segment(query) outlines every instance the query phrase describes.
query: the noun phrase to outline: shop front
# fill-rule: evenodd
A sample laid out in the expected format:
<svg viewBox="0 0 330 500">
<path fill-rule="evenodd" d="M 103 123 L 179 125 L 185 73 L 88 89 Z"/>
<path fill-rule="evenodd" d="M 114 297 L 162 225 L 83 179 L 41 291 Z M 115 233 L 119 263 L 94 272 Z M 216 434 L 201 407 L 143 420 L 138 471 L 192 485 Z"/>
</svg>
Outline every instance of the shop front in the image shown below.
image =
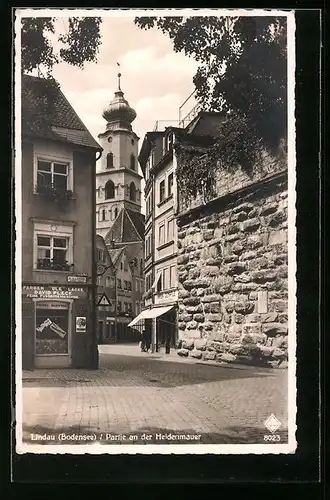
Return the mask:
<svg viewBox="0 0 330 500">
<path fill-rule="evenodd" d="M 83 368 L 89 367 L 92 361 L 93 352 L 95 348 L 92 307 L 91 289 L 87 286 L 77 286 L 23 285 L 22 295 L 22 369 L 45 368 L 66 368 L 70 367 Z"/>
</svg>

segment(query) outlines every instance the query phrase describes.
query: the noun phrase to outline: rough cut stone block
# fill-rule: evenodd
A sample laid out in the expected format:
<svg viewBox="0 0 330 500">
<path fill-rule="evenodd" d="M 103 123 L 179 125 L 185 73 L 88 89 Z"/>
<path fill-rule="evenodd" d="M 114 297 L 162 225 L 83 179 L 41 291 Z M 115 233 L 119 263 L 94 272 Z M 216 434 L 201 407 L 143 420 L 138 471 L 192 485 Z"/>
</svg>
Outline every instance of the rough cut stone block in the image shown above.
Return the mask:
<svg viewBox="0 0 330 500">
<path fill-rule="evenodd" d="M 194 340 L 189 338 L 185 339 L 184 339 L 182 343 L 182 347 L 183 349 L 192 350 L 194 346 Z"/>
<path fill-rule="evenodd" d="M 184 282 L 188 277 L 188 272 L 186 271 L 182 271 L 184 272 L 179 272 L 178 275 L 178 279 L 180 283 Z"/>
<path fill-rule="evenodd" d="M 212 294 L 210 295 L 205 295 L 205 296 L 201 298 L 201 302 L 220 302 L 221 300 L 221 295 L 217 294 Z"/>
<path fill-rule="evenodd" d="M 263 356 L 267 357 L 271 357 L 273 353 L 274 349 L 274 348 L 270 346 L 266 346 L 262 345 L 263 346 L 259 346 L 260 351 Z"/>
<path fill-rule="evenodd" d="M 275 312 L 286 312 L 288 309 L 288 304 L 286 300 L 273 300 L 270 305 L 270 307 L 271 311 Z"/>
<path fill-rule="evenodd" d="M 241 242 L 237 241 L 232 245 L 232 252 L 235 254 L 240 254 L 244 251 L 244 247 Z"/>
<path fill-rule="evenodd" d="M 214 235 L 214 231 L 211 229 L 207 229 L 202 232 L 202 236 L 205 241 L 209 241 L 209 240 L 213 239 Z"/>
<path fill-rule="evenodd" d="M 249 323 L 256 323 L 260 321 L 261 321 L 261 316 L 259 314 L 253 313 L 252 314 L 248 314 L 246 317 L 246 322 Z"/>
<path fill-rule="evenodd" d="M 271 231 L 269 234 L 269 245 L 286 245 L 287 243 L 287 230 L 279 230 L 277 231 Z"/>
<path fill-rule="evenodd" d="M 232 234 L 227 234 L 224 238 L 225 242 L 233 242 L 239 240 L 241 238 L 241 234 L 239 233 L 234 233 Z"/>
<path fill-rule="evenodd" d="M 256 282 L 259 283 L 265 283 L 269 281 L 273 281 L 277 278 L 276 271 L 274 270 L 261 270 L 257 271 L 253 271 L 251 274 L 252 279 Z"/>
<path fill-rule="evenodd" d="M 203 308 L 201 304 L 194 306 L 186 306 L 186 309 L 187 313 L 191 314 L 198 313 L 203 313 Z"/>
<path fill-rule="evenodd" d="M 285 324 L 281 323 L 264 323 L 263 326 L 263 331 L 267 336 L 271 336 L 274 337 L 279 334 L 281 334 L 286 335 L 288 330 L 287 326 Z"/>
<path fill-rule="evenodd" d="M 199 325 L 199 329 L 205 331 L 209 331 L 213 330 L 214 326 L 212 323 L 206 322 L 204 323 L 203 323 Z"/>
<path fill-rule="evenodd" d="M 243 314 L 235 313 L 234 315 L 234 319 L 235 323 L 239 324 L 243 323 L 243 321 L 245 317 Z"/>
<path fill-rule="evenodd" d="M 267 222 L 271 227 L 275 227 L 279 225 L 283 222 L 287 220 L 287 216 L 285 212 L 286 211 L 280 211 L 278 212 L 273 214 L 267 217 Z"/>
<path fill-rule="evenodd" d="M 251 203 L 246 202 L 246 203 L 241 204 L 236 207 L 233 208 L 233 213 L 237 213 L 241 211 L 250 212 L 254 207 L 255 206 Z"/>
<path fill-rule="evenodd" d="M 254 324 L 244 324 L 242 329 L 242 333 L 245 334 L 253 335 L 257 335 L 261 333 L 261 325 L 256 323 L 252 323 Z"/>
<path fill-rule="evenodd" d="M 216 353 L 211 351 L 204 351 L 202 355 L 204 360 L 215 360 L 216 358 Z"/>
<path fill-rule="evenodd" d="M 236 223 L 232 224 L 228 227 L 228 234 L 232 234 L 237 233 L 240 231 L 240 225 Z"/>
<path fill-rule="evenodd" d="M 243 302 L 244 301 L 239 301 L 234 304 L 234 309 L 237 313 L 244 314 L 244 315 L 253 312 L 255 305 L 254 303 L 249 301 Z"/>
<path fill-rule="evenodd" d="M 179 322 L 178 324 L 178 328 L 181 330 L 185 330 L 186 328 L 186 323 L 182 322 Z"/>
<path fill-rule="evenodd" d="M 195 349 L 200 350 L 204 350 L 206 349 L 207 341 L 204 339 L 196 339 L 194 345 Z"/>
<path fill-rule="evenodd" d="M 188 322 L 187 325 L 186 324 L 188 330 L 193 330 L 197 328 L 197 322 L 195 321 L 190 321 L 192 322 Z"/>
<path fill-rule="evenodd" d="M 179 239 L 184 239 L 186 235 L 186 231 L 179 231 L 177 236 L 178 236 Z"/>
<path fill-rule="evenodd" d="M 251 232 L 255 231 L 259 228 L 260 224 L 260 222 L 257 218 L 253 218 L 243 222 L 243 231 L 246 232 Z"/>
<path fill-rule="evenodd" d="M 225 335 L 224 331 L 220 330 L 221 331 L 217 331 L 214 336 L 214 341 L 216 341 L 222 343 L 223 343 Z"/>
<path fill-rule="evenodd" d="M 202 357 L 202 352 L 199 350 L 192 350 L 190 353 L 190 357 L 198 359 L 201 359 Z"/>
<path fill-rule="evenodd" d="M 227 362 L 229 363 L 235 361 L 236 357 L 235 355 L 228 353 L 225 352 L 218 355 L 218 360 L 223 362 Z"/>
<path fill-rule="evenodd" d="M 192 319 L 192 315 L 190 314 L 179 314 L 179 318 L 178 316 L 179 321 L 186 322 L 191 321 Z"/>
<path fill-rule="evenodd" d="M 278 313 L 276 312 L 272 312 L 270 313 L 266 313 L 261 315 L 261 321 L 267 323 L 273 323 L 277 321 L 278 317 Z"/>
<path fill-rule="evenodd" d="M 240 274 L 246 270 L 246 263 L 240 262 L 235 262 L 233 263 L 228 265 L 228 274 L 232 276 L 233 275 L 235 275 Z"/>
<path fill-rule="evenodd" d="M 182 357 L 188 357 L 189 353 L 189 350 L 185 349 L 181 349 L 177 351 L 177 354 Z"/>
<path fill-rule="evenodd" d="M 287 339 L 288 338 L 284 335 L 278 335 L 274 338 L 273 342 L 273 346 L 281 348 L 285 343 Z"/>
<path fill-rule="evenodd" d="M 282 358 L 283 356 L 283 359 L 286 355 L 287 354 L 286 351 L 277 347 L 278 348 L 275 348 L 272 354 L 273 357 L 276 358 Z"/>
<path fill-rule="evenodd" d="M 200 302 L 200 298 L 198 297 L 193 297 L 189 296 L 189 297 L 183 299 L 183 304 L 188 305 L 190 305 L 194 306 L 199 304 Z"/>
<path fill-rule="evenodd" d="M 276 212 L 277 210 L 278 204 L 276 203 L 270 203 L 272 204 L 267 204 L 263 206 L 260 210 L 260 215 L 262 216 L 266 216 Z"/>
<path fill-rule="evenodd" d="M 187 263 L 188 263 L 189 259 L 189 256 L 186 254 L 182 254 L 184 255 L 179 255 L 177 258 L 177 264 L 179 265 L 183 265 Z"/>
<path fill-rule="evenodd" d="M 219 267 L 215 266 L 203 266 L 202 271 L 202 275 L 205 276 L 217 276 L 219 273 Z"/>
<path fill-rule="evenodd" d="M 230 346 L 229 352 L 232 354 L 236 355 L 241 353 L 242 351 L 242 345 L 239 343 L 235 343 Z"/>
<path fill-rule="evenodd" d="M 274 264 L 278 266 L 285 264 L 288 264 L 288 254 L 286 253 L 284 254 L 280 254 L 274 257 Z"/>
<path fill-rule="evenodd" d="M 188 291 L 181 288 L 180 288 L 178 292 L 178 296 L 180 300 L 181 299 L 186 298 L 190 296 L 190 293 Z"/>
<path fill-rule="evenodd" d="M 207 319 L 208 321 L 213 322 L 221 322 L 222 320 L 222 314 L 208 314 Z"/>
<path fill-rule="evenodd" d="M 205 318 L 203 314 L 195 314 L 193 317 L 193 318 L 196 322 L 201 323 L 205 321 Z"/>
<path fill-rule="evenodd" d="M 250 236 L 247 241 L 246 246 L 248 249 L 255 250 L 260 247 L 263 246 L 263 241 L 261 235 L 252 235 L 254 236 Z"/>
</svg>

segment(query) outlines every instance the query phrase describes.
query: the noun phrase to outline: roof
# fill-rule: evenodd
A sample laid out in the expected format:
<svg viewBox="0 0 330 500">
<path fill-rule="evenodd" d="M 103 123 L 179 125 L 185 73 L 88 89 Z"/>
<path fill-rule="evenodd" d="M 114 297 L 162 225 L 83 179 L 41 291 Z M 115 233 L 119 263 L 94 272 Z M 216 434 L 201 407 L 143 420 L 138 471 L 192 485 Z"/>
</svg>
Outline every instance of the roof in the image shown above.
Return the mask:
<svg viewBox="0 0 330 500">
<path fill-rule="evenodd" d="M 125 248 L 126 247 L 121 247 L 123 248 L 114 248 L 116 249 L 108 248 L 108 250 L 109 254 L 114 265 L 116 265 L 122 253 Z"/>
<path fill-rule="evenodd" d="M 140 164 L 142 164 L 146 162 L 150 153 L 151 145 L 154 140 L 158 137 L 164 136 L 165 135 L 165 131 L 153 131 L 151 132 L 147 132 L 144 137 L 143 141 L 138 157 Z"/>
<path fill-rule="evenodd" d="M 138 212 L 129 209 L 123 208 L 119 213 L 117 217 L 112 226 L 104 238 L 106 243 L 112 241 L 116 243 L 130 243 L 140 241 L 144 239 L 144 215 Z"/>
<path fill-rule="evenodd" d="M 23 135 L 29 135 L 35 137 L 46 138 L 92 148 L 97 150 L 102 151 L 101 147 L 92 136 L 62 92 L 57 82 L 49 79 L 41 78 L 28 75 L 23 75 L 22 80 L 22 131 Z"/>
<path fill-rule="evenodd" d="M 200 111 L 196 117 L 189 123 L 185 129 L 188 134 L 197 135 L 204 135 L 216 137 L 220 136 L 221 125 L 227 116 L 222 112 L 212 112 Z"/>
</svg>

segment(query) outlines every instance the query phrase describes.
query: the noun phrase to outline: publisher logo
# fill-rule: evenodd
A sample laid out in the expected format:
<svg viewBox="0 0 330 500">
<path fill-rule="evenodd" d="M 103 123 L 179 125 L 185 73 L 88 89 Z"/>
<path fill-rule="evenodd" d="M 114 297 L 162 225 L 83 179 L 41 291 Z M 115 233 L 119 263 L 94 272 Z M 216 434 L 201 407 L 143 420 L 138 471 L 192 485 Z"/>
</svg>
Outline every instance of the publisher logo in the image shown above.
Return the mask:
<svg viewBox="0 0 330 500">
<path fill-rule="evenodd" d="M 274 433 L 280 428 L 282 424 L 278 418 L 273 414 L 271 414 L 266 420 L 264 423 L 265 427 L 272 433 Z"/>
</svg>

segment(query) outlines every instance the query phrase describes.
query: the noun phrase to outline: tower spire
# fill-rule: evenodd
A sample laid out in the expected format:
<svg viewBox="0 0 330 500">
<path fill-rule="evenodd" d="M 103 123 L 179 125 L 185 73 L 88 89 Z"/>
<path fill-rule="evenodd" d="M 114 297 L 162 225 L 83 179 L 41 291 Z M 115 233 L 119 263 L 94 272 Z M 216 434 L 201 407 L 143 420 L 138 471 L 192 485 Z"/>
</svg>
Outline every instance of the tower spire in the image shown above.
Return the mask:
<svg viewBox="0 0 330 500">
<path fill-rule="evenodd" d="M 122 73 L 118 73 L 117 77 L 118 75 L 118 91 L 121 92 L 120 82 L 121 74 Z"/>
</svg>

